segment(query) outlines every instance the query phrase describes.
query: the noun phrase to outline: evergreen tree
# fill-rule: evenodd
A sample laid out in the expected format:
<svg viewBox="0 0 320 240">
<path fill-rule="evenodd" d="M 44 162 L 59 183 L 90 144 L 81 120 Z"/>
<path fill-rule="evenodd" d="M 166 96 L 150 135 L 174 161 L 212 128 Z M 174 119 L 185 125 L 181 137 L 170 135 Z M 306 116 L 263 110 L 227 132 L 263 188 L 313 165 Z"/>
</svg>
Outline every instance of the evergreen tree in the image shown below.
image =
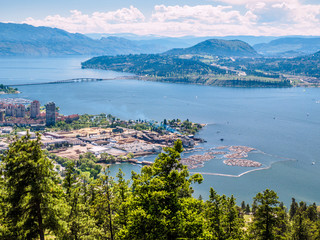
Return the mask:
<svg viewBox="0 0 320 240">
<path fill-rule="evenodd" d="M 126 227 L 128 223 L 128 205 L 131 195 L 131 190 L 129 186 L 130 181 L 129 180 L 125 180 L 124 175 L 124 174 L 120 168 L 119 171 L 117 175 L 117 183 L 116 181 L 114 187 L 115 201 L 113 202 L 117 203 L 115 214 L 115 224 L 117 229 L 117 233 L 116 234 L 118 233 L 119 229 Z"/>
<path fill-rule="evenodd" d="M 206 202 L 207 207 L 205 211 L 206 225 L 206 229 L 208 232 L 206 236 L 207 239 L 215 239 L 219 240 L 230 239 L 243 239 L 243 232 L 244 222 L 240 215 L 239 210 L 235 204 L 235 200 L 233 196 L 227 199 L 225 195 L 219 196 L 211 187 L 210 192 L 209 201 Z"/>
<path fill-rule="evenodd" d="M 291 221 L 294 216 L 298 208 L 298 205 L 296 201 L 295 202 L 295 198 L 292 198 L 292 202 L 290 206 L 289 215 L 290 215 L 290 219 Z"/>
<path fill-rule="evenodd" d="M 248 214 L 250 213 L 250 205 L 248 203 L 246 206 L 245 213 Z"/>
<path fill-rule="evenodd" d="M 190 238 L 196 238 L 202 236 L 203 226 L 203 221 L 202 217 L 197 211 L 196 207 L 198 206 L 199 200 L 192 199 L 191 195 L 193 191 L 190 185 L 194 182 L 202 182 L 202 176 L 197 174 L 190 176 L 186 166 L 180 164 L 180 154 L 183 150 L 181 140 L 177 140 L 173 148 L 165 147 L 163 153 L 159 154 L 152 166 L 146 166 L 141 169 L 141 175 L 133 172 L 132 181 L 132 196 L 129 203 L 128 224 L 123 228 L 119 234 L 120 239 L 174 239 L 187 237 Z"/>
<path fill-rule="evenodd" d="M 71 199 L 72 190 L 74 187 L 74 185 L 77 181 L 77 177 L 75 169 L 75 163 L 73 162 L 69 162 L 65 170 L 65 177 L 63 181 L 63 186 L 66 191 L 66 195 L 67 199 Z"/>
<path fill-rule="evenodd" d="M 251 225 L 249 234 L 251 239 L 267 240 L 284 238 L 285 232 L 281 231 L 281 229 L 284 229 L 283 225 L 287 225 L 285 217 L 284 219 L 285 214 L 283 210 L 279 207 L 279 203 L 277 194 L 272 190 L 266 189 L 263 193 L 259 193 L 254 197 L 254 201 L 256 204 L 256 212 L 255 210 L 253 221 Z"/>
<path fill-rule="evenodd" d="M 95 188 L 96 194 L 95 198 L 91 207 L 92 209 L 92 214 L 95 220 L 96 220 L 97 228 L 101 230 L 100 239 L 108 239 L 115 240 L 115 228 L 113 219 L 114 219 L 115 208 L 114 197 L 114 183 L 113 178 L 109 176 L 110 172 L 103 171 L 103 172 L 100 176 L 96 181 Z"/>
<path fill-rule="evenodd" d="M 297 210 L 293 218 L 292 231 L 292 239 L 295 240 L 307 240 L 312 239 L 311 236 L 311 229 L 312 225 L 310 220 L 309 220 L 307 216 L 307 212 L 305 211 L 304 204 L 301 204 L 299 208 Z"/>
<path fill-rule="evenodd" d="M 244 212 L 246 207 L 245 201 L 242 201 L 241 204 L 241 208 Z"/>
<path fill-rule="evenodd" d="M 9 149 L 2 158 L 3 164 L 4 188 L 6 192 L 6 196 L 4 200 L 7 204 L 8 208 L 6 212 L 5 219 L 7 221 L 11 239 L 33 239 L 40 238 L 40 240 L 44 240 L 46 231 L 52 231 L 58 235 L 66 225 L 63 221 L 65 215 L 64 208 L 63 193 L 61 188 L 58 184 L 58 179 L 56 174 L 53 169 L 53 163 L 44 154 L 41 149 L 40 135 L 38 134 L 36 140 L 30 140 L 30 135 L 28 134 L 19 139 L 16 137 L 14 141 L 10 144 Z"/>
<path fill-rule="evenodd" d="M 101 234 L 101 230 L 96 227 L 96 223 L 94 219 L 88 214 L 89 210 L 87 205 L 82 203 L 80 193 L 80 188 L 78 187 L 71 191 L 71 198 L 69 199 L 70 209 L 69 214 L 67 218 L 68 228 L 61 239 L 66 240 L 94 240 L 99 238 Z"/>
<path fill-rule="evenodd" d="M 313 205 L 308 206 L 306 212 L 307 216 L 310 220 L 310 221 L 314 222 L 318 220 L 318 216 L 317 207 L 315 203 L 311 204 Z"/>
</svg>

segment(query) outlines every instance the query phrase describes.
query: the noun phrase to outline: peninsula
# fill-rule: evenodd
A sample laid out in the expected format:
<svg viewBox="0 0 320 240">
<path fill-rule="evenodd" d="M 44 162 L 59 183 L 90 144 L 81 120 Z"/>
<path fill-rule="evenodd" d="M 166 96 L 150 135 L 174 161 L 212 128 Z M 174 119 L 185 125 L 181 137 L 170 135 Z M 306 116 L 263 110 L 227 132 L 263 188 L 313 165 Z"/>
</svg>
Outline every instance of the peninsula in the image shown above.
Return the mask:
<svg viewBox="0 0 320 240">
<path fill-rule="evenodd" d="M 13 88 L 2 84 L 0 84 L 0 94 L 15 94 L 20 93 L 17 88 Z"/>
<path fill-rule="evenodd" d="M 139 55 L 100 56 L 92 58 L 86 61 L 81 64 L 83 69 L 98 69 L 132 73 L 137 74 L 137 79 L 151 81 L 156 81 L 172 83 L 182 83 L 215 86 L 238 87 L 291 87 L 290 81 L 277 75 L 277 78 L 273 75 L 260 73 L 252 71 L 250 76 L 243 71 L 235 71 L 231 68 L 227 68 L 216 63 L 217 59 L 211 56 L 204 56 L 184 55 L 178 56 L 174 55 L 154 54 L 141 54 Z"/>
</svg>

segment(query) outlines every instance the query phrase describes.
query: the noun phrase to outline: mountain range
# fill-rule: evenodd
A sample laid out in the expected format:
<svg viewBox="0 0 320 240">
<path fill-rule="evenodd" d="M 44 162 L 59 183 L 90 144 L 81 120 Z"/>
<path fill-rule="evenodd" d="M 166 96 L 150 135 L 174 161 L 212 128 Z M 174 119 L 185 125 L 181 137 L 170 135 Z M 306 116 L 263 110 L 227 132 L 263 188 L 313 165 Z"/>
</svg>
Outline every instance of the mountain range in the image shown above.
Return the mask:
<svg viewBox="0 0 320 240">
<path fill-rule="evenodd" d="M 36 27 L 25 24 L 0 23 L 0 56 L 9 56 L 13 55 L 30 56 L 50 56 L 73 55 L 112 55 L 125 54 L 148 53 L 154 52 L 153 48 L 146 44 L 137 44 L 133 41 L 124 38 L 116 37 L 108 37 L 97 40 L 78 33 L 70 33 L 61 29 L 45 27 Z"/>
<path fill-rule="evenodd" d="M 257 56 L 257 53 L 264 56 L 273 57 L 294 57 L 314 53 L 320 50 L 320 37 L 293 36 L 280 38 L 268 36 L 248 36 L 204 37 L 187 36 L 175 38 L 151 35 L 141 36 L 129 33 L 115 34 L 90 34 L 70 33 L 61 29 L 46 27 L 36 27 L 26 24 L 4 23 L 0 23 L 0 56 L 53 56 L 76 55 L 117 55 L 149 53 L 159 53 L 174 54 L 187 53 L 215 54 L 222 56 Z"/>
</svg>

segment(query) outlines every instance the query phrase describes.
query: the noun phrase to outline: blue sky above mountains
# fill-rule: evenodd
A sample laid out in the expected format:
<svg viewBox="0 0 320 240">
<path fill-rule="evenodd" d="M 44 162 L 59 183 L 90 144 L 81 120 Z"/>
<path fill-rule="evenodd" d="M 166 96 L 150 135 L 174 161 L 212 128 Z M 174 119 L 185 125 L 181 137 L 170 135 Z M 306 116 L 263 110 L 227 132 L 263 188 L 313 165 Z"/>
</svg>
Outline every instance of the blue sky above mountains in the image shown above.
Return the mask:
<svg viewBox="0 0 320 240">
<path fill-rule="evenodd" d="M 53 1 L 33 0 L 15 0 L 5 1 L 1 0 L 0 21 L 5 22 L 26 23 L 37 26 L 45 26 L 61 28 L 71 32 L 90 33 L 133 33 L 141 35 L 152 34 L 167 36 L 182 36 L 186 35 L 207 36 L 246 35 L 267 35 L 271 36 L 292 35 L 320 35 L 320 0 L 314 0 L 197 0 L 169 0 L 146 0 L 120 0 L 116 1 L 102 0 L 57 0 Z"/>
</svg>

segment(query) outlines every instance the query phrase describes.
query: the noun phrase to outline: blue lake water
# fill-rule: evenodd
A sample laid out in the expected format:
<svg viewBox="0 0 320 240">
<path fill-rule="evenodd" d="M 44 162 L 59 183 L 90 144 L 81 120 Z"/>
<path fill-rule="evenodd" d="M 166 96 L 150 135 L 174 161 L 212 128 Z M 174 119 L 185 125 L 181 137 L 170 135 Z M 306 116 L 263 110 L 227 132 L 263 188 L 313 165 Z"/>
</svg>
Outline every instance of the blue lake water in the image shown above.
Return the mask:
<svg viewBox="0 0 320 240">
<path fill-rule="evenodd" d="M 315 202 L 320 205 L 320 194 L 317 190 L 320 183 L 320 89 L 312 88 L 290 88 L 286 89 L 268 88 L 228 88 L 151 82 L 132 80 L 114 80 L 110 81 L 46 85 L 23 86 L 18 89 L 23 92 L 18 95 L 4 95 L 0 97 L 20 97 L 39 100 L 42 105 L 53 100 L 60 108 L 61 114 L 84 113 L 96 114 L 101 113 L 109 113 L 123 119 L 149 119 L 158 120 L 178 118 L 208 124 L 198 135 L 208 141 L 200 146 L 206 149 L 223 145 L 242 145 L 255 148 L 260 151 L 250 153 L 248 159 L 259 161 L 268 169 L 250 172 L 239 177 L 231 177 L 212 175 L 210 174 L 224 174 L 236 176 L 254 168 L 233 167 L 224 165 L 221 159 L 216 159 L 206 162 L 205 166 L 191 171 L 204 173 L 204 182 L 200 185 L 195 185 L 195 197 L 200 194 L 204 197 L 208 196 L 209 188 L 213 186 L 219 194 L 233 195 L 240 201 L 252 202 L 252 198 L 257 193 L 267 188 L 277 191 L 280 198 L 288 207 L 292 197 L 310 203 Z M 40 82 L 52 81 L 83 77 L 111 78 L 128 74 L 97 70 L 84 70 L 80 68 L 80 63 L 87 57 L 51 58 L 0 58 L 0 83 L 6 84 Z M 129 175 L 131 170 L 139 171 L 141 167 L 128 164 L 112 166 L 114 172 L 120 167 Z"/>
</svg>

